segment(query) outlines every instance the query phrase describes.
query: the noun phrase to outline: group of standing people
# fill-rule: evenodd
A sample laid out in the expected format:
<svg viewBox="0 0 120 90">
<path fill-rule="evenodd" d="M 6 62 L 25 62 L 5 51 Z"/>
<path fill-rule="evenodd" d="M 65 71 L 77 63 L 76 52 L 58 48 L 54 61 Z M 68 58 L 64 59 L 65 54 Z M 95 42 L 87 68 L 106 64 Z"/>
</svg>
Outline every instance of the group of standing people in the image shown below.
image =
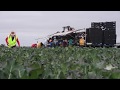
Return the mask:
<svg viewBox="0 0 120 90">
<path fill-rule="evenodd" d="M 76 42 L 76 39 L 71 39 L 73 38 L 69 39 L 61 39 L 63 38 L 58 39 L 55 37 L 53 38 L 49 38 L 49 41 L 48 39 L 45 45 L 41 42 L 39 44 L 37 41 L 37 44 L 33 44 L 31 47 L 41 48 L 42 46 L 49 47 L 54 47 L 59 46 L 64 47 L 78 45 L 79 46 L 83 46 L 81 47 L 85 46 L 85 42 L 84 37 L 80 37 L 78 42 L 77 40 Z M 6 38 L 6 43 L 9 48 L 13 48 L 17 46 L 16 45 L 17 43 L 19 48 L 20 46 L 20 42 L 15 32 L 13 30 Z"/>
<path fill-rule="evenodd" d="M 56 37 L 52 38 L 54 39 L 50 38 L 49 41 L 48 39 L 46 45 L 44 46 L 49 47 L 54 47 L 59 46 L 63 47 L 74 46 L 83 46 L 81 47 L 85 46 L 85 41 L 83 37 L 80 37 L 78 41 L 75 39 L 70 38 L 72 39 L 61 39 L 63 38 L 59 39 L 56 39 Z"/>
</svg>

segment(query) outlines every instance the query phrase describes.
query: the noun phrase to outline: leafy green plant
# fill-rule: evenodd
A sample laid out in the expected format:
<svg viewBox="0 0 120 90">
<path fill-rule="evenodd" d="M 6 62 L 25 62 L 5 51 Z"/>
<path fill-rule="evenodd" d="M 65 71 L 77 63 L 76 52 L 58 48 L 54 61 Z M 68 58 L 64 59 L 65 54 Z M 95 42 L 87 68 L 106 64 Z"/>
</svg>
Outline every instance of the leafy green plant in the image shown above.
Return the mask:
<svg viewBox="0 0 120 90">
<path fill-rule="evenodd" d="M 25 47 L 17 48 L 13 48 L 13 49 L 5 47 L 0 47 L 0 79 L 120 79 L 120 73 L 119 75 L 120 65 L 120 49 L 118 48 L 90 48 L 84 47 L 86 48 L 74 47 L 68 47 L 62 48 L 64 47 L 48 48 L 38 48 L 40 49 L 34 48 Z M 105 69 L 107 65 L 111 65 L 118 68 L 111 69 L 113 70 L 107 70 Z"/>
</svg>

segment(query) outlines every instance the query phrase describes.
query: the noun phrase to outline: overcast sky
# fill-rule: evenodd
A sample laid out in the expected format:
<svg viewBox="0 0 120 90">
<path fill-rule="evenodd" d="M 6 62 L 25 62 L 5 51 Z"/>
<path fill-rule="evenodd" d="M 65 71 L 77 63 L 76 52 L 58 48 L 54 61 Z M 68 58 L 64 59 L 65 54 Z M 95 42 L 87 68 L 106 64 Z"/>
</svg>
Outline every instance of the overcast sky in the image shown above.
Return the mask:
<svg viewBox="0 0 120 90">
<path fill-rule="evenodd" d="M 58 31 L 62 31 L 62 27 L 68 25 L 75 28 L 76 29 L 88 28 L 91 27 L 91 22 L 101 22 L 112 21 L 116 21 L 116 28 L 117 38 L 117 42 L 120 42 L 120 11 L 0 11 L 0 44 L 6 44 L 5 42 L 5 38 L 8 36 L 11 31 L 15 31 L 20 41 L 22 47 L 23 46 L 31 46 L 32 43 L 36 43 L 36 38 L 43 37 L 56 32 Z M 44 39 L 43 39 L 38 40 L 43 42 L 46 40 Z"/>
</svg>

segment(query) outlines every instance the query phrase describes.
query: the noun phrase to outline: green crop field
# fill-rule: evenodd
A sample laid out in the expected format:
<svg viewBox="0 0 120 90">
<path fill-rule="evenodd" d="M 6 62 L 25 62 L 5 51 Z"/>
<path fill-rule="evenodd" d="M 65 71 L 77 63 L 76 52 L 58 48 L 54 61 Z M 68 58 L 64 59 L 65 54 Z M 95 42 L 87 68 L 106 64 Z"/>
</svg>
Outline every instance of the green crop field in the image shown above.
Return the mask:
<svg viewBox="0 0 120 90">
<path fill-rule="evenodd" d="M 41 49 L 33 48 L 29 48 L 25 47 L 17 48 L 10 49 L 5 47 L 0 47 L 0 79 L 120 79 L 120 49 L 118 48 L 88 48 L 72 47 L 60 48 L 62 47 L 50 48 L 39 48 Z"/>
</svg>

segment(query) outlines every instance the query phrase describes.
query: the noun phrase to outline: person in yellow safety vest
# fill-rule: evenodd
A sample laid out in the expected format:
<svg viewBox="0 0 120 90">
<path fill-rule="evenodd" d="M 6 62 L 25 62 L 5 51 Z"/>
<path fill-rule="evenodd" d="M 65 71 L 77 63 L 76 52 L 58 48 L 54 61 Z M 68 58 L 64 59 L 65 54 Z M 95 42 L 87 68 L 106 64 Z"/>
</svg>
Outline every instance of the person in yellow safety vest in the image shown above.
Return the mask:
<svg viewBox="0 0 120 90">
<path fill-rule="evenodd" d="M 10 35 L 8 35 L 7 39 L 6 37 L 6 42 L 9 48 L 11 48 L 16 47 L 16 43 L 18 43 L 19 48 L 20 47 L 20 43 L 17 36 L 16 36 L 15 32 L 11 32 Z"/>
<path fill-rule="evenodd" d="M 79 45 L 82 46 L 86 45 L 85 44 L 85 41 L 83 37 L 81 37 L 79 41 Z"/>
</svg>

